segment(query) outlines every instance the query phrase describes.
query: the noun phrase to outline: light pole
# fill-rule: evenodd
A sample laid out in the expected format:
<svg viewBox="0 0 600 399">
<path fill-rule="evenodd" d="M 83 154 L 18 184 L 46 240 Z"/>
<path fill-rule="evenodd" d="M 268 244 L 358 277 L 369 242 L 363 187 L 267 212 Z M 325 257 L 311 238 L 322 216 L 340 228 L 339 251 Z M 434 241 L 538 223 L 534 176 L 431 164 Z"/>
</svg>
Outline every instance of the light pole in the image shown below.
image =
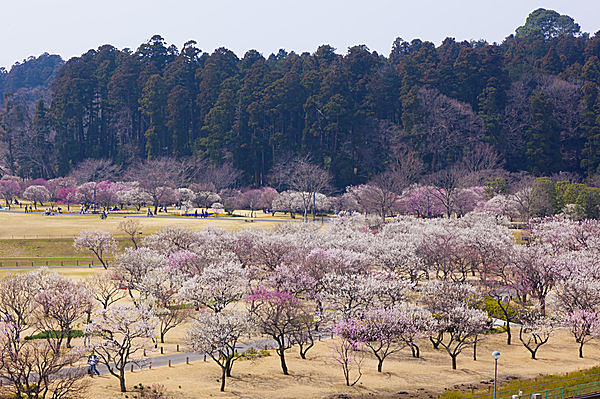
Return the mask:
<svg viewBox="0 0 600 399">
<path fill-rule="evenodd" d="M 492 353 L 492 357 L 493 357 L 495 362 L 494 371 L 494 393 L 493 398 L 496 399 L 497 379 L 497 362 L 500 356 L 500 352 L 499 351 L 495 351 Z"/>
</svg>

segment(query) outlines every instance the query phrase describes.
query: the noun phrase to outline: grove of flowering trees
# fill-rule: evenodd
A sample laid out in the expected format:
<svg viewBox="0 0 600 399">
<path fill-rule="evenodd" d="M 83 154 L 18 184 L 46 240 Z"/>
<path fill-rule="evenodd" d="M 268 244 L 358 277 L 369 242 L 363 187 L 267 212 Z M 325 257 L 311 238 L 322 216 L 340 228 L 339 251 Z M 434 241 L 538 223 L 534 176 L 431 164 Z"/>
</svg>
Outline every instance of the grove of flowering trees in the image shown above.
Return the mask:
<svg viewBox="0 0 600 399">
<path fill-rule="evenodd" d="M 534 360 L 559 327 L 570 332 L 580 351 L 572 355 L 582 357 L 585 344 L 600 336 L 600 223 L 595 220 L 574 221 L 562 215 L 533 221 L 526 242 L 517 240 L 506 218 L 490 212 L 472 211 L 459 218 L 423 218 L 401 215 L 382 224 L 380 215 L 372 219 L 344 212 L 324 226 L 306 223 L 287 223 L 271 229 L 250 229 L 233 232 L 211 228 L 199 232 L 176 226 L 166 227 L 118 253 L 111 235 L 102 231 L 82 232 L 75 242 L 76 247 L 99 253 L 108 250 L 116 252 L 115 260 L 89 284 L 76 283 L 45 270 L 0 279 L 0 310 L 8 319 L 4 339 L 11 345 L 43 345 L 24 341 L 22 333 L 26 328 L 62 332 L 45 338 L 44 344 L 57 363 L 85 348 L 94 348 L 110 373 L 119 378 L 121 390 L 126 390 L 126 368 L 141 358 L 136 355 L 157 337 L 163 342 L 170 331 L 179 326 L 188 329 L 186 341 L 190 350 L 205 353 L 221 367 L 221 390 L 239 356 L 236 346 L 243 338 L 252 341 L 268 337 L 278 355 L 283 374 L 292 372 L 286 356 L 291 348 L 298 347 L 301 357 L 310 361 L 310 351 L 317 339 L 335 336 L 330 342 L 333 359 L 339 364 L 346 384 L 356 383 L 364 371 L 364 358 L 375 358 L 378 372 L 384 371 L 386 360 L 401 351 L 418 358 L 425 348 L 445 352 L 452 370 L 458 368 L 465 351 L 476 357 L 477 343 L 492 331 L 493 317 L 517 324 L 519 342 Z M 85 323 L 85 342 L 72 338 L 73 325 Z M 0 378 L 22 363 L 16 352 L 15 364 L 0 364 Z M 61 368 L 50 373 L 64 373 Z"/>
</svg>

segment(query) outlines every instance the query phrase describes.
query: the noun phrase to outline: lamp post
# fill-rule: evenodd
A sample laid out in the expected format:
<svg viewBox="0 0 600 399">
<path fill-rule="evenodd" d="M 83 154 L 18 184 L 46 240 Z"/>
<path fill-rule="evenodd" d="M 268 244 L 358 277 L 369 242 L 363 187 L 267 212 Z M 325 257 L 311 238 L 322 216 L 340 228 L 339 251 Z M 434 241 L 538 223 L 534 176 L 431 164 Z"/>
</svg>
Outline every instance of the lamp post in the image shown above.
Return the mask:
<svg viewBox="0 0 600 399">
<path fill-rule="evenodd" d="M 494 393 L 493 398 L 496 399 L 497 381 L 497 362 L 500 356 L 500 352 L 499 351 L 495 351 L 491 354 L 494 359 L 495 364 L 494 369 Z"/>
</svg>

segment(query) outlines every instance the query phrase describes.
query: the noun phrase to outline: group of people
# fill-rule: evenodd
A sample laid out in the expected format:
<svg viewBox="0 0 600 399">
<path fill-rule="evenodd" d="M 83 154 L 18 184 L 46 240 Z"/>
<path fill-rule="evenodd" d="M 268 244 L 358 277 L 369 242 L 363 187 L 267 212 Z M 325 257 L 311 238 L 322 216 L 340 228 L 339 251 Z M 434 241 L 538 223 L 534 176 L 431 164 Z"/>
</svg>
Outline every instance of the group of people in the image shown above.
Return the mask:
<svg viewBox="0 0 600 399">
<path fill-rule="evenodd" d="M 200 217 L 203 218 L 207 218 L 209 216 L 208 211 L 207 213 L 204 209 L 200 214 Z M 197 210 L 195 210 L 194 213 L 194 217 L 197 218 L 198 216 L 199 215 Z"/>
</svg>

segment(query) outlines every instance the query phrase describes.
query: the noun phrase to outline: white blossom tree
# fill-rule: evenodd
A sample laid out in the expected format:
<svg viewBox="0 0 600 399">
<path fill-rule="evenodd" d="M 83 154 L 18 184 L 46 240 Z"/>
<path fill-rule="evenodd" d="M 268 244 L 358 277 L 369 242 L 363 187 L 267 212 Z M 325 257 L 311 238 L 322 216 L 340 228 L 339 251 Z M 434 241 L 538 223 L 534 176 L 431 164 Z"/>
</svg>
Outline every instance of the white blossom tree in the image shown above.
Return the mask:
<svg viewBox="0 0 600 399">
<path fill-rule="evenodd" d="M 40 185 L 34 185 L 27 187 L 23 193 L 23 198 L 24 198 L 33 202 L 36 209 L 37 209 L 37 203 L 39 203 L 42 207 L 44 202 L 48 201 L 50 199 L 51 195 L 50 191 L 44 186 Z"/>
<path fill-rule="evenodd" d="M 251 325 L 248 312 L 238 310 L 215 313 L 209 312 L 203 312 L 194 318 L 187 332 L 187 341 L 193 351 L 207 354 L 218 364 L 221 369 L 221 382 L 220 391 L 225 391 L 226 378 L 231 376 L 231 371 L 234 363 L 241 355 L 237 352 L 236 345 L 240 337 L 244 334 L 250 331 Z"/>
<path fill-rule="evenodd" d="M 166 333 L 184 322 L 189 316 L 189 311 L 180 300 L 178 293 L 184 283 L 185 275 L 176 269 L 173 270 L 163 267 L 153 269 L 147 272 L 142 278 L 137 287 L 142 297 L 151 302 L 154 313 L 160 322 L 159 326 L 160 342 L 164 343 Z"/>
<path fill-rule="evenodd" d="M 242 268 L 241 264 L 233 260 L 221 259 L 221 261 L 213 264 L 205 268 L 200 275 L 195 276 L 183 283 L 180 291 L 180 295 L 183 299 L 191 302 L 198 306 L 200 305 L 205 306 L 217 313 L 221 311 L 230 303 L 240 300 L 246 294 L 249 283 L 246 270 Z"/>
<path fill-rule="evenodd" d="M 80 233 L 75 239 L 73 245 L 77 251 L 91 251 L 101 263 L 106 270 L 109 267 L 106 255 L 116 250 L 117 245 L 115 240 L 111 233 L 99 230 L 87 230 Z"/>
<path fill-rule="evenodd" d="M 519 318 L 521 322 L 521 325 L 519 333 L 519 338 L 521 342 L 531 355 L 531 359 L 535 360 L 536 358 L 538 349 L 543 345 L 547 343 L 557 324 L 550 318 L 541 314 L 540 310 L 533 308 L 535 309 L 522 309 L 519 313 Z"/>
<path fill-rule="evenodd" d="M 102 309 L 98 315 L 89 323 L 85 325 L 84 332 L 90 334 L 92 346 L 99 358 L 101 363 L 105 365 L 110 373 L 119 379 L 121 392 L 126 392 L 125 377 L 125 371 L 128 365 L 140 362 L 133 357 L 138 353 L 149 346 L 150 339 L 154 336 L 158 322 L 150 309 L 144 306 L 114 305 L 106 309 Z"/>
</svg>

